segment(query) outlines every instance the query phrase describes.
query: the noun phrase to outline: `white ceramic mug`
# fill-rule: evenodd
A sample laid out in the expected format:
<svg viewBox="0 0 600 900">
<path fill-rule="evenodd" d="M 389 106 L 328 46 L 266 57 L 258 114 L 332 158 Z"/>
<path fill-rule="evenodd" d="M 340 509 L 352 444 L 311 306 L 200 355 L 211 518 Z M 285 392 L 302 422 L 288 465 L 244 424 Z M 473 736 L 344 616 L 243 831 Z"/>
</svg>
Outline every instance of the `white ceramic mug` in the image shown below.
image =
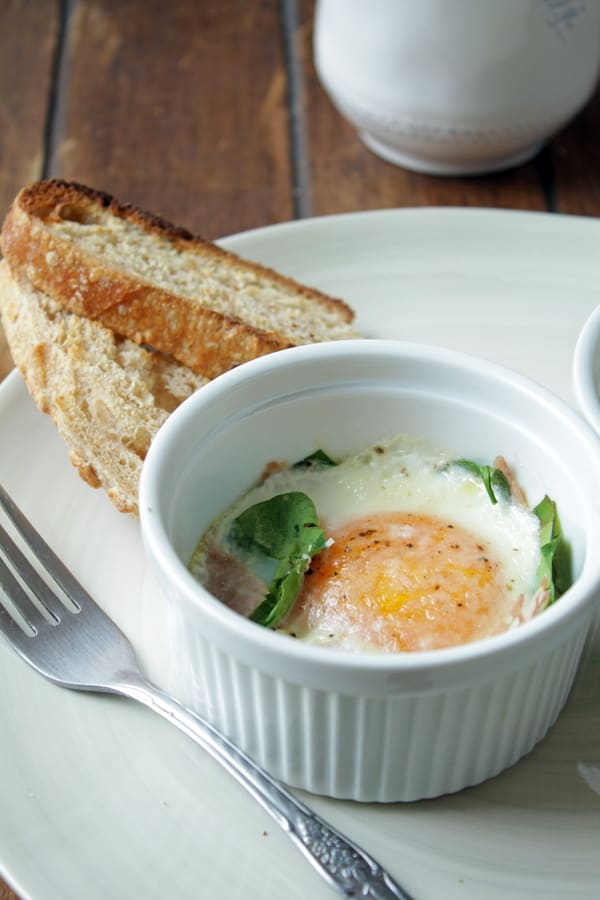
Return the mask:
<svg viewBox="0 0 600 900">
<path fill-rule="evenodd" d="M 366 145 L 387 160 L 414 170 L 438 174 L 472 174 L 510 167 L 527 160 L 588 101 L 597 83 L 600 61 L 600 0 L 379 0 L 318 0 L 315 17 L 314 46 L 316 72 L 338 110 L 355 126 Z"/>
</svg>

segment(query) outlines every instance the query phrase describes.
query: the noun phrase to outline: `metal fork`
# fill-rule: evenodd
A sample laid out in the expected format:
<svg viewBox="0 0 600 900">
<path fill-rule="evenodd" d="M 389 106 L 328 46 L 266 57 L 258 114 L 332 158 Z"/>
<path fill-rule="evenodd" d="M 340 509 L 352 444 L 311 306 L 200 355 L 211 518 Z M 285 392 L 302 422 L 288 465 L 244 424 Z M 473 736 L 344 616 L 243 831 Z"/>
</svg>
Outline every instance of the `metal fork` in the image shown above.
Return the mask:
<svg viewBox="0 0 600 900">
<path fill-rule="evenodd" d="M 70 689 L 118 694 L 140 702 L 186 733 L 232 774 L 287 833 L 329 885 L 344 896 L 392 900 L 412 900 L 411 896 L 392 879 L 373 858 L 298 800 L 215 727 L 145 679 L 141 672 L 129 640 L 94 601 L 35 530 L 0 485 L 0 504 L 34 557 L 65 596 L 52 589 L 1 525 L 0 589 L 0 630 L 23 659 L 51 681 Z"/>
</svg>

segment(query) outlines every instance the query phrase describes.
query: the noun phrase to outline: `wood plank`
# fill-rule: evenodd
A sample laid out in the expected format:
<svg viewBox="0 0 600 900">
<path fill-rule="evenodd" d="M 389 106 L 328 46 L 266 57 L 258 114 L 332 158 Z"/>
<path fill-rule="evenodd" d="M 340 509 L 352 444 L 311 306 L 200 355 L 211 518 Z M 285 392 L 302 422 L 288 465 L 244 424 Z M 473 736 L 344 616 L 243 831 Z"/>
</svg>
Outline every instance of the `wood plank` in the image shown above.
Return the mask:
<svg viewBox="0 0 600 900">
<path fill-rule="evenodd" d="M 58 0 L 50 0 L 42 4 L 35 0 L 1 0 L 0 5 L 0 135 L 0 208 L 2 217 L 11 200 L 22 185 L 41 176 L 44 163 L 46 119 L 50 95 L 53 63 L 59 32 L 60 13 Z M 25 44 L 22 38 L 22 34 L 28 36 Z"/>
<path fill-rule="evenodd" d="M 0 221 L 20 186 L 41 176 L 44 163 L 46 120 L 50 94 L 54 55 L 59 34 L 60 11 L 58 0 L 49 0 L 42 5 L 36 0 L 1 0 L 0 5 L 0 135 Z M 11 370 L 12 362 L 3 332 L 0 327 L 0 380 Z M 23 34 L 27 36 L 26 46 L 20 38 Z"/>
<path fill-rule="evenodd" d="M 596 216 L 600 215 L 600 90 L 598 90 L 587 105 L 572 123 L 558 134 L 551 144 L 551 157 L 554 198 L 554 208 L 559 212 L 564 213 Z"/>
<path fill-rule="evenodd" d="M 17 896 L 5 883 L 0 880 L 0 900 L 18 900 Z"/>
<path fill-rule="evenodd" d="M 307 153 L 311 176 L 311 212 L 315 215 L 378 208 L 422 206 L 487 206 L 540 210 L 548 208 L 543 181 L 544 162 L 539 160 L 506 172 L 478 177 L 442 177 L 413 173 L 382 160 L 365 148 L 353 128 L 334 110 L 330 100 L 321 86 L 314 67 L 312 49 L 314 0 L 300 0 L 299 29 L 297 39 L 297 51 L 303 60 L 304 76 L 304 110 L 307 134 Z"/>
<path fill-rule="evenodd" d="M 51 175 L 82 181 L 139 205 L 211 238 L 231 232 L 289 219 L 293 210 L 285 68 L 279 6 L 275 0 L 248 3 L 243 0 L 172 0 L 130 0 L 124 5 L 109 0 L 78 0 L 68 23 L 50 168 Z"/>
</svg>

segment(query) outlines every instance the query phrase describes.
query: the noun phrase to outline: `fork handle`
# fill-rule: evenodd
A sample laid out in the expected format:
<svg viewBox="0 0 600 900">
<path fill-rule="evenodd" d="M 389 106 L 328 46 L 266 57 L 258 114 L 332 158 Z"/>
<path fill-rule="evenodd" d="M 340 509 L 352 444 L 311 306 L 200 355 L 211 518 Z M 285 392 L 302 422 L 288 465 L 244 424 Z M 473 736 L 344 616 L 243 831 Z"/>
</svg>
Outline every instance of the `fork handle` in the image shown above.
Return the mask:
<svg viewBox="0 0 600 900">
<path fill-rule="evenodd" d="M 340 833 L 294 796 L 216 728 L 173 697 L 149 682 L 136 672 L 126 673 L 114 691 L 140 702 L 176 726 L 195 741 L 226 769 L 248 791 L 288 834 L 328 884 L 344 896 L 367 898 L 374 900 L 414 900 L 372 857 Z"/>
</svg>

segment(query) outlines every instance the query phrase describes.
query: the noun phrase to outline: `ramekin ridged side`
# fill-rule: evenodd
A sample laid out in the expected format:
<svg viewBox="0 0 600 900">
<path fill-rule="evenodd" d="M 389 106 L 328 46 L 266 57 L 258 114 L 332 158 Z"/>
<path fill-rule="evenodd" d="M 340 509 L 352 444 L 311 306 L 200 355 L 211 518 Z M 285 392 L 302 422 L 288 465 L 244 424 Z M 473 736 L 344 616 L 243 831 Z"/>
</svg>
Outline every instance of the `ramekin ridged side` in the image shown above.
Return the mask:
<svg viewBox="0 0 600 900">
<path fill-rule="evenodd" d="M 183 662 L 176 668 L 177 693 L 193 708 L 203 713 L 270 773 L 292 786 L 333 797 L 371 802 L 411 801 L 453 792 L 481 782 L 514 764 L 541 740 L 557 718 L 569 695 L 588 629 L 584 626 L 531 663 L 524 657 L 522 667 L 501 678 L 479 681 L 453 690 L 374 696 L 352 695 L 300 685 L 244 664 L 202 637 L 202 628 L 178 609 L 171 611 L 171 642 L 182 649 L 179 660 L 195 660 L 193 668 Z"/>
<path fill-rule="evenodd" d="M 291 785 L 317 793 L 363 801 L 410 801 L 452 792 L 487 779 L 516 762 L 543 738 L 565 704 L 600 595 L 600 504 L 600 442 L 581 417 L 545 389 L 518 374 L 478 358 L 435 347 L 391 341 L 361 340 L 296 348 L 253 361 L 216 379 L 183 404 L 168 420 L 151 447 L 141 478 L 140 513 L 145 546 L 161 582 L 170 616 L 169 652 L 178 674 L 172 691 L 218 726 L 269 771 Z M 298 459 L 320 446 L 339 456 L 403 430 L 444 446 L 459 457 L 489 459 L 503 450 L 532 501 L 547 493 L 556 501 L 572 556 L 574 584 L 558 602 L 529 622 L 487 640 L 416 654 L 349 653 L 311 646 L 256 626 L 215 599 L 194 579 L 187 566 L 199 536 L 212 519 L 253 481 L 269 459 Z"/>
</svg>

